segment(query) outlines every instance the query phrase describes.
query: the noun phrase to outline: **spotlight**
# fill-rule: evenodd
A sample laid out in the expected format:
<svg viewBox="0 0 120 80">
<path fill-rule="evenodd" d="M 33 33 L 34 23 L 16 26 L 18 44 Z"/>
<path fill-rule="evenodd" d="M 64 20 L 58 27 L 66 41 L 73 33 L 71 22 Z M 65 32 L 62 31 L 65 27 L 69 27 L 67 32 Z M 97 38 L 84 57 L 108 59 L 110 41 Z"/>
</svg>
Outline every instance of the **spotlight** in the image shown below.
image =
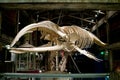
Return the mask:
<svg viewBox="0 0 120 80">
<path fill-rule="evenodd" d="M 95 15 L 96 19 L 98 16 L 96 13 Z"/>
<path fill-rule="evenodd" d="M 10 49 L 10 45 L 5 45 L 5 48 Z"/>
</svg>

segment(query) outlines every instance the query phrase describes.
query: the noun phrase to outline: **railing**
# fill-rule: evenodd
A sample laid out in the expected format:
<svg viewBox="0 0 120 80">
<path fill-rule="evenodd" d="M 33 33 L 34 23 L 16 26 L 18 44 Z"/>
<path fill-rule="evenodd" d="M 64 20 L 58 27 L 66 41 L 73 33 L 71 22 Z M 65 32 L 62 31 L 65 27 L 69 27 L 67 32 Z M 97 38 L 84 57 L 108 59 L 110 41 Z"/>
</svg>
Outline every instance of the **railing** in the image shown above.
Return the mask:
<svg viewBox="0 0 120 80">
<path fill-rule="evenodd" d="M 0 80 L 2 79 L 3 80 L 7 80 L 4 78 L 105 78 L 105 80 L 109 80 L 109 73 L 88 73 L 82 74 L 84 73 L 76 74 L 57 74 L 43 73 L 38 74 L 40 73 L 3 73 L 1 74 L 0 75 L 1 75 L 1 79 Z"/>
</svg>

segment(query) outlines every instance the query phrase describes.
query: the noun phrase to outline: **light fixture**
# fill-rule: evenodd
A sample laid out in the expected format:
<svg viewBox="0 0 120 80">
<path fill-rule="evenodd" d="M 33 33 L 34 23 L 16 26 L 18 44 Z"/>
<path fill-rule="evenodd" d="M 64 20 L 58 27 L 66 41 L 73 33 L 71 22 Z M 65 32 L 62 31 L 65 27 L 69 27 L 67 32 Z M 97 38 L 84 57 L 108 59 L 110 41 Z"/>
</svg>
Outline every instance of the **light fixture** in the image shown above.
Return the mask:
<svg viewBox="0 0 120 80">
<path fill-rule="evenodd" d="M 98 16 L 96 13 L 95 15 L 96 19 Z"/>
<path fill-rule="evenodd" d="M 106 14 L 100 10 L 95 10 L 97 11 L 93 11 L 99 14 Z"/>
</svg>

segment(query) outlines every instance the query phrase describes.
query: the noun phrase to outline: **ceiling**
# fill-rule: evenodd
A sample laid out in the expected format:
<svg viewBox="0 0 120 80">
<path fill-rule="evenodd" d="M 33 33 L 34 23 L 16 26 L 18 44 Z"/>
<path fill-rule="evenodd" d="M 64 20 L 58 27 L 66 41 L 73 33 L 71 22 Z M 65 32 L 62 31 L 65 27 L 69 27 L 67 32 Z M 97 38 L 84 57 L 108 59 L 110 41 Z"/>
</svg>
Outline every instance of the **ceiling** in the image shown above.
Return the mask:
<svg viewBox="0 0 120 80">
<path fill-rule="evenodd" d="M 120 21 L 118 18 L 120 14 L 119 8 L 118 7 L 120 6 L 119 3 L 112 3 L 114 4 L 108 3 L 92 3 L 94 4 L 88 3 L 37 3 L 24 3 L 26 4 L 20 3 L 22 4 L 14 3 L 0 3 L 0 9 L 2 18 L 1 27 L 1 32 L 3 36 L 2 35 L 1 41 L 6 44 L 9 44 L 13 38 L 14 38 L 18 31 L 27 25 L 32 23 L 41 21 L 46 20 L 50 20 L 61 26 L 66 25 L 77 25 L 92 32 L 99 37 L 102 41 L 110 43 L 110 44 L 113 43 L 119 42 L 120 39 L 115 35 L 119 33 L 120 33 L 119 30 L 120 27 L 119 26 Z M 112 38 L 115 37 L 115 40 Z M 107 25 L 108 24 L 110 25 Z M 6 35 L 3 35 L 4 34 Z"/>
</svg>

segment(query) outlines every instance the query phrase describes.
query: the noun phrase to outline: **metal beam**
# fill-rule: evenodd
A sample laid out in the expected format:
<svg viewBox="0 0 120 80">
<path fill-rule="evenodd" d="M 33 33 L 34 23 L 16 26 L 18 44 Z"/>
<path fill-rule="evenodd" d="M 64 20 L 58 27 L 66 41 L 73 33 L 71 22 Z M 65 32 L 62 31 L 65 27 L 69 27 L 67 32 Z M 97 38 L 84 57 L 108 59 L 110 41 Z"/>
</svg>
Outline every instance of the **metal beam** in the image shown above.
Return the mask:
<svg viewBox="0 0 120 80">
<path fill-rule="evenodd" d="M 70 15 L 67 16 L 70 17 L 81 20 L 87 22 L 95 24 L 95 22 L 85 19 L 78 17 Z"/>
<path fill-rule="evenodd" d="M 114 43 L 108 46 L 106 46 L 106 49 L 115 50 L 120 50 L 120 42 L 116 42 L 118 43 Z"/>
<path fill-rule="evenodd" d="M 36 3 L 41 2 L 94 2 L 99 3 L 97 2 L 102 3 L 106 3 L 104 2 L 111 3 L 119 3 L 120 1 L 118 0 L 0 0 L 0 3 L 28 3 L 32 2 Z"/>
<path fill-rule="evenodd" d="M 106 17 L 103 17 L 102 19 L 98 21 L 97 25 L 94 25 L 91 30 L 93 32 L 94 31 L 104 23 L 105 23 Z M 118 11 L 109 11 L 107 16 L 108 18 L 109 19 L 112 15 L 116 13 Z"/>
<path fill-rule="evenodd" d="M 88 2 L 84 3 L 76 3 L 78 2 L 74 3 L 70 2 L 72 3 L 26 3 L 28 4 L 24 3 L 3 3 L 5 4 L 1 3 L 0 4 L 0 8 L 3 9 L 18 9 L 16 10 L 23 9 L 37 10 L 41 9 L 39 10 L 43 9 L 46 10 L 61 9 L 77 10 L 89 9 L 93 9 L 97 10 L 95 9 L 106 10 L 120 10 L 120 4 L 118 3 L 86 3 Z"/>
</svg>

